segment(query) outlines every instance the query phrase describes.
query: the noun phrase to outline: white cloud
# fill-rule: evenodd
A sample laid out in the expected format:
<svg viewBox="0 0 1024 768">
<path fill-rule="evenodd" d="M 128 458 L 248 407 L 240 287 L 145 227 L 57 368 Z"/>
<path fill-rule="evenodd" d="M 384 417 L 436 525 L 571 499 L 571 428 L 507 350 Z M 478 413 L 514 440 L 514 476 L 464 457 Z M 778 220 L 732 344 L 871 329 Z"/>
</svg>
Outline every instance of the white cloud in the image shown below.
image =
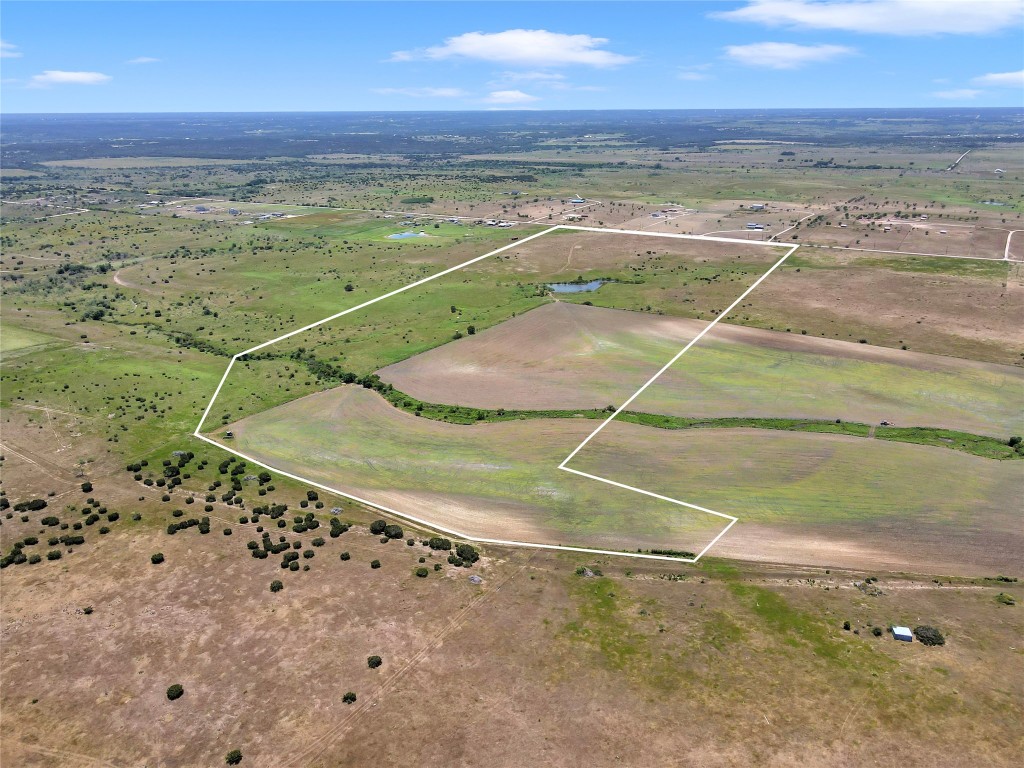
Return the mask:
<svg viewBox="0 0 1024 768">
<path fill-rule="evenodd" d="M 501 90 L 491 92 L 483 101 L 491 104 L 524 104 L 533 102 L 539 100 L 539 97 L 528 94 L 520 90 Z"/>
<path fill-rule="evenodd" d="M 950 100 L 967 100 L 974 99 L 984 91 L 973 89 L 952 89 L 954 90 L 939 91 L 932 94 L 935 97 Z"/>
<path fill-rule="evenodd" d="M 63 84 L 94 85 L 105 83 L 113 79 L 109 76 L 98 72 L 78 71 L 47 70 L 40 74 L 33 75 L 29 84 L 32 87 L 40 88 Z"/>
<path fill-rule="evenodd" d="M 496 82 L 532 82 L 542 84 L 547 84 L 564 82 L 566 78 L 564 74 L 541 71 L 527 71 L 521 72 L 510 71 L 500 73 Z"/>
<path fill-rule="evenodd" d="M 388 88 L 379 88 L 373 89 L 376 93 L 388 95 L 401 95 L 419 98 L 458 98 L 467 95 L 462 89 L 446 87 L 414 87 L 396 88 L 390 87 Z"/>
<path fill-rule="evenodd" d="M 814 0 L 748 0 L 748 4 L 736 10 L 712 13 L 713 17 L 726 20 L 759 23 L 773 27 L 790 27 L 909 36 L 944 34 L 984 34 L 1019 26 L 1024 19 L 1024 6 L 1017 0 L 842 0 L 828 2 Z"/>
<path fill-rule="evenodd" d="M 156 63 L 162 61 L 158 58 L 151 57 L 145 56 L 141 56 L 129 60 L 125 63 L 134 65 Z"/>
<path fill-rule="evenodd" d="M 711 64 L 702 64 L 681 68 L 677 75 L 677 79 L 685 81 L 701 81 L 711 79 L 711 76 L 706 72 L 711 68 Z"/>
<path fill-rule="evenodd" d="M 15 45 L 6 41 L 0 40 L 0 58 L 20 58 L 23 54 L 18 50 L 18 46 Z"/>
<path fill-rule="evenodd" d="M 412 51 L 399 51 L 392 54 L 391 61 L 471 59 L 514 65 L 539 67 L 565 65 L 584 65 L 596 67 L 612 67 L 631 62 L 634 58 L 602 49 L 609 39 L 582 34 L 573 35 L 540 30 L 513 29 L 495 33 L 471 32 L 447 38 L 443 45 Z"/>
<path fill-rule="evenodd" d="M 1015 87 L 1024 87 L 1024 69 L 1019 71 L 987 74 L 974 78 L 972 82 L 979 85 Z"/>
<path fill-rule="evenodd" d="M 764 67 L 775 69 L 796 69 L 807 64 L 824 62 L 842 56 L 854 53 L 854 49 L 844 46 L 827 44 L 803 45 L 790 43 L 765 42 L 745 45 L 726 46 L 727 57 L 745 65 Z"/>
<path fill-rule="evenodd" d="M 576 85 L 568 81 L 564 74 L 541 71 L 532 71 L 520 72 L 510 71 L 500 73 L 495 79 L 488 82 L 486 86 L 497 91 L 511 88 L 520 83 L 527 83 L 536 88 L 541 88 L 558 91 L 570 91 L 597 92 L 606 90 L 604 86 L 590 85 Z"/>
</svg>

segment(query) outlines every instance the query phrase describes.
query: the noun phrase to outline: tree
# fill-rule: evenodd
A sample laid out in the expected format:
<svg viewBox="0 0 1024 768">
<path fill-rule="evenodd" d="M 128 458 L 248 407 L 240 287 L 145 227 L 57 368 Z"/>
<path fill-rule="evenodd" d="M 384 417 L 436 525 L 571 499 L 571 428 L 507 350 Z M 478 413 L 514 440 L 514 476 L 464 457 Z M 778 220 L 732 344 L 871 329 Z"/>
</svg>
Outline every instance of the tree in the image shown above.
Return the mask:
<svg viewBox="0 0 1024 768">
<path fill-rule="evenodd" d="M 428 569 L 424 567 L 421 567 L 415 570 L 416 577 L 425 578 L 428 576 Z"/>
<path fill-rule="evenodd" d="M 82 492 L 88 493 L 92 491 L 93 489 L 91 482 L 86 481 L 81 484 L 81 488 Z"/>
<path fill-rule="evenodd" d="M 163 563 L 165 559 L 164 555 L 161 553 L 155 553 L 151 555 L 151 563 L 155 565 Z"/>
<path fill-rule="evenodd" d="M 270 592 L 275 593 L 281 591 L 283 588 L 283 583 L 279 580 L 273 580 L 270 585 Z"/>
<path fill-rule="evenodd" d="M 353 692 L 347 692 L 343 695 L 342 699 L 345 704 L 349 704 L 354 703 L 357 699 L 357 695 Z"/>
<path fill-rule="evenodd" d="M 231 765 L 237 765 L 241 763 L 243 758 L 241 751 L 237 749 L 233 749 L 226 754 L 225 759 L 226 764 Z"/>
<path fill-rule="evenodd" d="M 403 529 L 400 526 L 393 524 L 386 526 L 383 532 L 386 537 L 393 539 L 401 539 L 404 535 Z"/>
<path fill-rule="evenodd" d="M 923 645 L 930 646 L 940 646 L 944 645 L 945 641 L 944 637 L 938 629 L 927 625 L 921 625 L 913 629 L 913 634 Z"/>
<path fill-rule="evenodd" d="M 476 549 L 472 546 L 468 544 L 459 544 L 456 548 L 456 555 L 463 560 L 470 563 L 474 563 L 479 559 L 479 555 Z"/>
<path fill-rule="evenodd" d="M 369 669 L 375 669 L 380 667 L 383 663 L 381 657 L 378 655 L 373 655 L 368 657 L 367 661 Z"/>
<path fill-rule="evenodd" d="M 378 535 L 382 534 L 385 530 L 387 526 L 386 521 L 382 520 L 376 520 L 371 523 L 369 531 L 374 535 Z"/>
<path fill-rule="evenodd" d="M 380 561 L 375 559 L 376 560 L 371 561 L 371 568 L 374 569 L 378 569 L 382 566 L 381 565 Z"/>
<path fill-rule="evenodd" d="M 183 686 L 179 684 L 173 684 L 166 690 L 166 695 L 169 700 L 173 701 L 181 697 L 184 692 Z"/>
</svg>

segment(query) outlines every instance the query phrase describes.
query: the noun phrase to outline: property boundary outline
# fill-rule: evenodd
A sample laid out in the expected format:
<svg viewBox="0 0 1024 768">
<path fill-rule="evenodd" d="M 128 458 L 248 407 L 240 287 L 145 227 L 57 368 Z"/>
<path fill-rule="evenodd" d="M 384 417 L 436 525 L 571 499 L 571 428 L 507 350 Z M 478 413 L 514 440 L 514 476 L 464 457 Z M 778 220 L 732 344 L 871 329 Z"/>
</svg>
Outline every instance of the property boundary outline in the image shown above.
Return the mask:
<svg viewBox="0 0 1024 768">
<path fill-rule="evenodd" d="M 762 282 L 788 259 L 801 246 L 768 241 L 750 241 L 745 239 L 623 229 L 556 224 L 481 255 L 319 320 L 233 355 L 194 431 L 193 436 L 247 461 L 288 478 L 382 511 L 432 530 L 470 541 L 488 544 L 628 557 L 676 562 L 695 563 L 730 530 L 740 518 L 568 467 L 568 462 L 640 395 L 674 364 L 724 317 L 728 315 Z M 219 395 L 236 361 L 252 353 L 407 291 L 556 231 L 578 231 L 763 246 L 787 249 L 786 253 L 711 321 L 657 372 L 596 428 L 559 464 L 557 468 L 586 478 L 728 520 L 724 528 L 694 557 L 686 558 L 635 552 L 538 543 L 473 536 L 354 495 L 313 480 L 282 470 L 238 451 L 202 434 L 201 430 Z"/>
</svg>

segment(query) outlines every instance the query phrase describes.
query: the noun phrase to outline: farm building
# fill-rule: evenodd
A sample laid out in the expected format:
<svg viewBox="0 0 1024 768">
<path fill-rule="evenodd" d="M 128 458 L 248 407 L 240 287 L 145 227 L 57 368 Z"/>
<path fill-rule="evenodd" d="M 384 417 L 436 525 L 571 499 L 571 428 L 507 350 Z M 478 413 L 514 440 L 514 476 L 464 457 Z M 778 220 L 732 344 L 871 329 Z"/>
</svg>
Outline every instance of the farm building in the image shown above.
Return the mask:
<svg viewBox="0 0 1024 768">
<path fill-rule="evenodd" d="M 750 204 L 749 209 L 755 211 L 761 211 L 766 210 L 767 207 L 766 204 Z"/>
<path fill-rule="evenodd" d="M 900 626 L 892 626 L 891 631 L 894 639 L 906 642 L 913 642 L 913 636 L 911 631 L 909 628 Z"/>
</svg>

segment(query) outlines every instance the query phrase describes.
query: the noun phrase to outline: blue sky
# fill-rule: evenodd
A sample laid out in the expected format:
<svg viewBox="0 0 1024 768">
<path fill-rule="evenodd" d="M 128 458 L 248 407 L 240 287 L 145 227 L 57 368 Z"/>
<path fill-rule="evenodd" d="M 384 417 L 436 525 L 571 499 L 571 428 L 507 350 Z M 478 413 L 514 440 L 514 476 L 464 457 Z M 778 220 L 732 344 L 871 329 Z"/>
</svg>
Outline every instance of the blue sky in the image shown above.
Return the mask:
<svg viewBox="0 0 1024 768">
<path fill-rule="evenodd" d="M 1018 0 L 742 0 L 730 2 L 377 2 L 373 3 L 291 2 L 5 2 L 2 11 L 0 107 L 5 112 L 98 112 L 700 108 L 1024 106 L 1024 3 Z"/>
</svg>

